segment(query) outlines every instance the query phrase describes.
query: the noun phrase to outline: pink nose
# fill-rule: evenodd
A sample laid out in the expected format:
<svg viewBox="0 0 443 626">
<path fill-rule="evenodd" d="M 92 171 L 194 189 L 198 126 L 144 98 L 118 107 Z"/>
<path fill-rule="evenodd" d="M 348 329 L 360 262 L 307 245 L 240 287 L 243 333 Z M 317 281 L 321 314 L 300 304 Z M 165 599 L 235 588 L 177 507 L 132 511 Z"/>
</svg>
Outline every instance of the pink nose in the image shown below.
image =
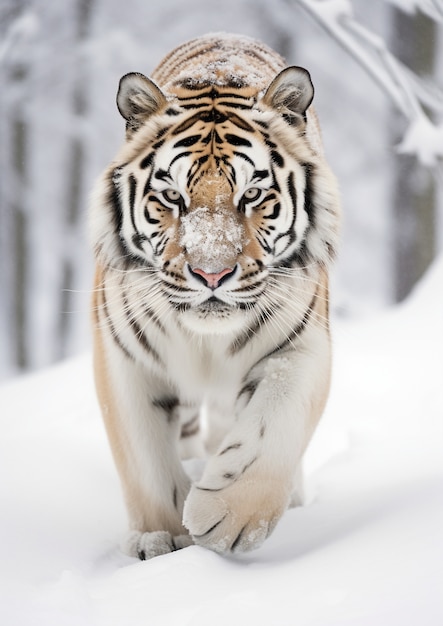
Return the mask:
<svg viewBox="0 0 443 626">
<path fill-rule="evenodd" d="M 215 273 L 208 273 L 203 270 L 198 268 L 194 269 L 190 269 L 191 273 L 201 278 L 206 284 L 209 288 L 214 289 L 218 287 L 221 282 L 223 278 L 233 273 L 234 268 L 224 268 L 221 272 Z"/>
</svg>

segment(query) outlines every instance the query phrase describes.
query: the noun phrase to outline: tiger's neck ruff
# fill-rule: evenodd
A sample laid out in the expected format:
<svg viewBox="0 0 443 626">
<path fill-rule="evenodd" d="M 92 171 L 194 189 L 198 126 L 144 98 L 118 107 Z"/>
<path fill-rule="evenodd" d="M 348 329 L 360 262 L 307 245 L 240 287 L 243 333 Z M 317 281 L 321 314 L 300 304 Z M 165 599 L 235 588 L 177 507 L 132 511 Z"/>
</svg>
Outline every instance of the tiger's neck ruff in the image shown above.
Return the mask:
<svg viewBox="0 0 443 626">
<path fill-rule="evenodd" d="M 91 235 L 97 264 L 94 303 L 95 371 L 98 395 L 128 507 L 131 529 L 128 551 L 146 558 L 194 542 L 221 552 L 256 548 L 272 529 L 296 490 L 301 458 L 325 404 L 329 386 L 330 348 L 328 317 L 328 270 L 337 246 L 339 203 L 335 180 L 323 156 L 317 120 L 311 105 L 313 89 L 308 72 L 300 67 L 285 68 L 281 57 L 258 42 L 240 37 L 214 34 L 180 46 L 160 64 L 151 80 L 138 73 L 122 77 L 117 98 L 118 109 L 126 120 L 127 141 L 96 187 L 90 213 Z M 211 453 L 201 480 L 190 488 L 179 457 L 201 455 Z M 207 417 L 203 431 L 200 421 L 202 405 Z"/>
</svg>

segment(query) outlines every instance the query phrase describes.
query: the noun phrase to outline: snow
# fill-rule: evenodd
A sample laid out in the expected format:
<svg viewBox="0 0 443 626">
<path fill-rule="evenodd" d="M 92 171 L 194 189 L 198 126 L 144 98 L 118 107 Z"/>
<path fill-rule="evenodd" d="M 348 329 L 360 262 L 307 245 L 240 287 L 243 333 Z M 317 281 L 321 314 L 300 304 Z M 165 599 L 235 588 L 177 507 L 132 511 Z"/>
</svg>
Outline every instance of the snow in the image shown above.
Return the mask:
<svg viewBox="0 0 443 626">
<path fill-rule="evenodd" d="M 218 272 L 226 267 L 226 263 L 237 257 L 242 248 L 242 241 L 244 234 L 243 228 L 228 211 L 224 211 L 221 206 L 223 202 L 223 196 L 218 200 L 216 196 L 216 209 L 208 220 L 208 215 L 212 211 L 207 207 L 199 207 L 181 218 L 181 245 L 185 247 L 193 259 L 194 264 L 209 272 Z"/>
<path fill-rule="evenodd" d="M 269 75 L 273 78 L 285 65 L 284 60 L 272 50 L 252 38 L 224 32 L 215 32 L 204 35 L 200 38 L 205 40 L 205 62 L 199 63 L 193 58 L 185 60 L 182 48 L 174 53 L 181 65 L 182 69 L 172 82 L 160 80 L 160 84 L 168 91 L 174 92 L 174 86 L 182 82 L 188 86 L 208 83 L 221 86 L 230 85 L 234 82 L 240 86 L 245 85 L 261 90 L 268 85 Z M 250 53 L 250 47 L 257 49 L 257 43 L 260 56 L 259 62 Z M 216 54 L 211 54 L 210 48 L 216 44 Z M 165 69 L 170 70 L 171 62 L 169 58 Z M 164 68 L 159 70 L 161 76 L 164 72 Z"/>
<path fill-rule="evenodd" d="M 335 324 L 335 362 L 331 399 L 306 459 L 308 501 L 305 506 L 288 511 L 263 547 L 245 556 L 226 558 L 195 546 L 142 563 L 123 555 L 117 547 L 126 522 L 119 486 L 94 396 L 89 354 L 48 370 L 9 383 L 0 388 L 0 453 L 1 499 L 0 624 L 19 626 L 41 624 L 48 626 L 126 626 L 150 624 L 157 626 L 279 625 L 316 626 L 440 626 L 443 622 L 442 584 L 443 580 L 443 360 L 443 258 L 439 259 L 405 304 L 359 322 Z"/>
</svg>

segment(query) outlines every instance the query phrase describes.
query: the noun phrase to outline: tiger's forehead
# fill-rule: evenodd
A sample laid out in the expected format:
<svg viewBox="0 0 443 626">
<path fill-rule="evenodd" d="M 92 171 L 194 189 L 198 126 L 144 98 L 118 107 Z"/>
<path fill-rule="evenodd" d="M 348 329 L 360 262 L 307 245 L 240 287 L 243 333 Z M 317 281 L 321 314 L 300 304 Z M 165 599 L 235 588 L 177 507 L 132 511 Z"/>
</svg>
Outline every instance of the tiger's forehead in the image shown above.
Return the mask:
<svg viewBox="0 0 443 626">
<path fill-rule="evenodd" d="M 224 123 L 229 122 L 250 133 L 255 131 L 251 113 L 257 99 L 257 91 L 249 87 L 234 89 L 226 86 L 222 87 L 211 85 L 198 89 L 180 88 L 175 89 L 173 105 L 166 113 L 179 115 L 183 112 L 187 113 L 184 119 L 171 126 L 171 135 L 178 135 L 199 122 L 206 124 L 220 125 Z"/>
<path fill-rule="evenodd" d="M 198 90 L 180 89 L 181 97 L 176 99 L 171 105 L 176 107 L 175 123 L 166 128 L 156 149 L 155 166 L 169 173 L 172 179 L 183 182 L 184 173 L 186 173 L 186 188 L 194 189 L 203 176 L 207 181 L 214 177 L 214 182 L 221 183 L 218 177 L 221 173 L 229 182 L 232 193 L 237 185 L 247 178 L 247 171 L 257 167 L 264 170 L 269 164 L 269 157 L 260 126 L 254 119 L 259 113 L 252 110 L 256 101 L 256 92 L 251 89 L 232 90 L 228 87 L 216 87 L 212 86 Z M 166 112 L 170 119 L 174 119 L 174 114 Z"/>
<path fill-rule="evenodd" d="M 184 108 L 188 105 L 195 107 L 196 100 L 202 103 L 218 103 L 222 100 L 222 104 L 245 100 L 249 109 L 256 100 L 258 93 L 258 89 L 247 84 L 233 77 L 232 84 L 218 85 L 208 82 L 209 83 L 200 82 L 196 84 L 191 81 L 183 82 L 175 87 L 171 90 L 172 94 L 180 103 Z"/>
</svg>

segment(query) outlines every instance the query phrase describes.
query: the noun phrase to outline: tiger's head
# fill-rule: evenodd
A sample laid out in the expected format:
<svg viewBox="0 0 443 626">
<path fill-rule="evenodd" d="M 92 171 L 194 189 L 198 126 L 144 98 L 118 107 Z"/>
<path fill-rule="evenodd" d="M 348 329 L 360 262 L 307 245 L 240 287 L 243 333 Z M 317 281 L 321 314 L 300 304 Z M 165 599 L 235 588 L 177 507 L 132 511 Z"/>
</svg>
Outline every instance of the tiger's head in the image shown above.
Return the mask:
<svg viewBox="0 0 443 626">
<path fill-rule="evenodd" d="M 267 88 L 260 91 L 241 82 L 223 85 L 183 82 L 170 93 L 164 93 L 152 80 L 133 72 L 121 78 L 117 99 L 118 110 L 126 120 L 127 140 L 116 160 L 107 171 L 101 189 L 101 213 L 94 216 L 94 240 L 97 257 L 106 265 L 126 270 L 147 268 L 155 273 L 163 291 L 172 306 L 194 321 L 232 318 L 255 306 L 266 286 L 270 273 L 279 268 L 302 269 L 314 265 L 327 265 L 334 254 L 337 234 L 337 194 L 335 180 L 323 157 L 314 113 L 310 107 L 314 92 L 308 71 L 298 67 L 288 67 L 279 73 Z"/>
</svg>

